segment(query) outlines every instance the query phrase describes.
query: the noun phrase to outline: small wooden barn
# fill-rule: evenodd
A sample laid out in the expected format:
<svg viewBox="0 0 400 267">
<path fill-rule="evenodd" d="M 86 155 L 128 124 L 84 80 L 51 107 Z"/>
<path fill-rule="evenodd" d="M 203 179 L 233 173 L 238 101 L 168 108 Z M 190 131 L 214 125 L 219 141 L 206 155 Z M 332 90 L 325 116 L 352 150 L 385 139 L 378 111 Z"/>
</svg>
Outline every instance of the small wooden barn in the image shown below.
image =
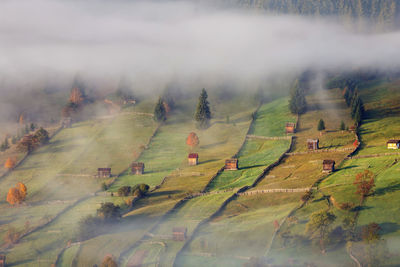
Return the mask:
<svg viewBox="0 0 400 267">
<path fill-rule="evenodd" d="M 390 149 L 399 149 L 400 147 L 400 140 L 393 139 L 388 141 L 387 142 L 387 148 Z"/>
<path fill-rule="evenodd" d="M 144 173 L 144 163 L 140 162 L 133 162 L 131 165 L 131 173 L 136 175 L 140 175 Z"/>
<path fill-rule="evenodd" d="M 97 175 L 100 178 L 107 178 L 111 177 L 111 168 L 98 168 Z"/>
<path fill-rule="evenodd" d="M 172 236 L 174 241 L 185 241 L 187 237 L 187 228 L 185 227 L 174 227 L 172 231 L 173 232 L 173 236 Z"/>
<path fill-rule="evenodd" d="M 238 170 L 238 159 L 232 158 L 234 159 L 227 159 L 225 162 L 225 170 Z"/>
<path fill-rule="evenodd" d="M 198 163 L 198 157 L 199 159 L 198 153 L 190 153 L 188 156 L 188 164 L 191 166 L 197 165 Z"/>
<path fill-rule="evenodd" d="M 330 173 L 334 171 L 335 169 L 335 161 L 333 160 L 324 160 L 323 163 L 323 172 Z"/>
<path fill-rule="evenodd" d="M 67 118 L 63 118 L 61 121 L 61 127 L 64 128 L 71 128 L 72 125 L 72 121 L 71 117 L 65 117 Z"/>
<path fill-rule="evenodd" d="M 5 267 L 6 265 L 6 256 L 4 255 L 0 255 L 0 267 Z"/>
<path fill-rule="evenodd" d="M 319 139 L 308 139 L 307 142 L 307 148 L 310 150 L 318 150 L 319 148 Z"/>
<path fill-rule="evenodd" d="M 293 133 L 295 133 L 295 129 L 296 127 L 295 123 L 287 122 L 285 128 L 286 134 Z"/>
</svg>

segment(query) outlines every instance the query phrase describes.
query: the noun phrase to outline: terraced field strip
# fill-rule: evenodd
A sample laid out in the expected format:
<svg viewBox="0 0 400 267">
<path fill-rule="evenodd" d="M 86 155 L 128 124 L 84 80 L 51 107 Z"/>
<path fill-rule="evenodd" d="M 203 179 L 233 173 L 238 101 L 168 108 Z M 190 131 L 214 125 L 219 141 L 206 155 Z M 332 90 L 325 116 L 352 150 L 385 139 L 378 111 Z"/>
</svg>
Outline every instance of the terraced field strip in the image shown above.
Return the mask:
<svg viewBox="0 0 400 267">
<path fill-rule="evenodd" d="M 360 142 L 356 148 L 351 145 L 354 140 L 360 141 L 358 136 L 346 131 L 327 131 L 320 141 L 324 153 L 308 153 L 306 144 L 307 136 L 311 136 L 310 131 L 301 132 L 300 130 L 295 152 L 286 159 L 286 165 L 293 165 L 293 168 L 279 169 L 279 173 L 270 173 L 276 177 L 268 179 L 268 183 L 263 184 L 263 188 L 277 188 L 290 184 L 292 188 L 297 188 L 308 183 L 313 192 L 314 200 L 302 202 L 292 209 L 282 221 L 273 236 L 270 245 L 267 249 L 265 254 L 269 259 L 273 259 L 275 264 L 287 264 L 288 255 L 299 255 L 295 258 L 301 263 L 310 261 L 318 264 L 331 264 L 326 261 L 322 262 L 318 255 L 313 251 L 309 244 L 297 243 L 293 245 L 294 242 L 289 244 L 289 237 L 296 235 L 306 238 L 305 234 L 305 226 L 309 219 L 311 213 L 322 209 L 326 209 L 330 207 L 331 202 L 328 194 L 322 193 L 321 188 L 329 190 L 334 188 L 326 188 L 325 181 L 332 180 L 341 170 L 346 168 L 349 158 L 360 149 Z M 330 102 L 331 104 L 325 105 L 321 105 L 322 110 L 309 112 L 302 116 L 302 127 L 306 127 L 310 128 L 310 122 L 314 121 L 316 126 L 316 120 L 322 118 L 326 121 L 333 123 L 339 124 L 340 120 L 348 122 L 350 121 L 348 109 L 345 106 L 339 91 L 335 89 L 337 97 L 329 94 L 329 98 L 322 98 L 324 103 Z M 336 164 L 335 172 L 325 175 L 321 172 L 323 159 L 330 159 L 335 160 Z M 341 257 L 337 264 L 342 265 L 351 264 L 351 258 Z M 334 252 L 329 252 L 331 258 L 343 254 L 343 252 L 340 248 Z M 327 114 L 330 110 L 332 115 Z M 332 145 L 336 148 L 331 149 Z M 341 114 L 339 117 L 335 114 Z M 335 101 L 336 105 L 332 105 Z M 285 233 L 289 233 L 287 237 Z M 306 257 L 303 255 L 311 255 Z M 326 139 L 330 136 L 331 139 Z M 338 138 L 342 135 L 341 139 Z"/>
<path fill-rule="evenodd" d="M 193 212 L 190 215 L 190 211 L 197 208 L 201 209 L 202 205 L 206 204 L 205 199 L 209 198 L 213 199 L 213 203 L 217 199 L 224 198 L 224 193 L 218 194 L 193 193 L 175 203 L 175 205 L 164 214 L 156 225 L 151 229 L 141 238 L 139 242 L 135 243 L 127 250 L 121 254 L 120 263 L 125 264 L 133 259 L 138 251 L 141 251 L 143 247 L 149 247 L 148 242 L 157 242 L 162 239 L 166 244 L 166 249 L 162 253 L 167 255 L 160 255 L 161 261 L 164 262 L 168 261 L 172 264 L 175 255 L 177 250 L 177 246 L 172 246 L 176 249 L 170 254 L 171 246 L 170 241 L 172 228 L 166 226 L 176 216 L 190 216 L 201 215 L 197 212 Z M 209 148 L 203 152 L 200 148 L 199 155 L 208 163 L 198 165 L 198 168 L 207 169 L 208 174 L 204 176 L 201 180 L 203 188 L 199 188 L 200 183 L 196 187 L 202 192 L 211 179 L 223 170 L 220 166 L 223 164 L 225 157 L 230 157 L 229 153 L 235 153 L 235 148 L 243 146 L 243 137 L 248 130 L 251 121 L 249 121 L 241 126 L 243 135 L 236 132 L 234 138 L 237 140 L 228 145 L 231 147 L 226 147 L 225 142 L 219 142 L 220 145 Z M 165 183 L 158 190 L 154 191 L 155 194 L 174 189 L 175 190 L 181 188 L 185 190 L 191 187 L 192 181 L 179 174 L 175 174 L 165 179 Z M 226 126 L 215 125 L 206 131 L 215 131 L 217 126 L 221 132 L 224 127 L 225 134 L 219 134 L 221 139 L 232 138 L 230 128 Z M 186 222 L 192 225 L 193 223 L 197 224 L 201 219 L 195 220 L 189 218 Z M 214 157 L 218 160 L 214 162 L 207 159 L 207 155 Z M 221 145 L 225 146 L 225 149 L 221 150 Z M 213 140 L 218 136 L 213 134 Z M 215 174 L 209 173 L 211 171 L 217 172 Z M 198 200 L 200 204 L 194 205 Z M 169 240 L 164 239 L 169 236 Z M 202 140 L 201 135 L 199 140 Z M 184 223 L 185 220 L 181 218 Z M 220 153 L 214 153 L 218 151 Z"/>
<path fill-rule="evenodd" d="M 204 218 L 197 226 L 194 230 L 192 236 L 186 241 L 184 245 L 179 251 L 174 262 L 174 266 L 180 265 L 179 260 L 179 256 L 187 252 L 184 252 L 199 233 L 200 229 L 221 214 L 221 213 L 230 202 L 238 197 L 238 195 L 255 186 L 262 179 L 266 176 L 266 174 L 284 158 L 286 153 L 291 149 L 294 139 L 291 137 L 286 137 L 282 138 L 274 138 L 270 139 L 256 138 L 258 140 L 247 140 L 238 154 L 239 162 L 243 162 L 246 164 L 240 165 L 239 163 L 239 168 L 245 169 L 241 171 L 226 171 L 221 173 L 208 185 L 208 189 L 211 192 L 220 192 L 222 189 L 229 190 L 236 187 L 238 189 L 233 189 L 235 192 L 228 197 L 211 216 Z M 256 114 L 256 118 L 251 128 L 251 131 L 257 132 L 258 130 L 255 125 L 262 125 L 258 120 L 268 120 L 269 117 L 263 117 Z M 276 101 L 263 106 L 260 110 L 270 110 L 264 106 L 276 106 Z M 280 110 L 287 105 L 281 100 L 277 102 L 281 105 L 276 110 Z M 229 177 L 230 173 L 241 173 L 233 179 Z M 284 141 L 286 145 L 277 146 L 276 143 Z M 282 128 L 287 118 L 279 123 Z M 276 149 L 272 153 L 267 147 Z M 268 143 L 273 145 L 271 146 L 264 146 Z"/>
<path fill-rule="evenodd" d="M 116 116 L 111 122 L 107 121 L 101 121 L 86 122 L 75 124 L 73 128 L 63 130 L 57 136 L 56 140 L 51 140 L 50 144 L 44 147 L 57 163 L 62 162 L 59 169 L 55 172 L 49 172 L 52 176 L 53 182 L 57 182 L 57 187 L 49 189 L 45 187 L 53 187 L 49 182 L 44 188 L 40 188 L 41 192 L 52 193 L 52 197 L 47 197 L 46 205 L 53 206 L 53 202 L 64 202 L 80 196 L 85 195 L 80 201 L 91 204 L 90 213 L 95 213 L 98 205 L 85 201 L 94 198 L 100 186 L 99 181 L 90 176 L 77 173 L 85 169 L 89 170 L 94 174 L 98 166 L 93 165 L 93 161 L 106 162 L 110 146 L 118 147 L 114 140 L 128 144 L 132 144 L 131 140 L 125 136 L 128 135 L 132 138 L 132 134 L 126 132 L 117 134 L 117 139 L 109 137 L 122 120 L 124 122 L 130 119 L 124 116 L 120 117 Z M 33 265 L 38 257 L 45 258 L 54 262 L 56 258 L 56 254 L 63 248 L 68 241 L 74 238 L 76 227 L 80 219 L 78 218 L 69 225 L 63 230 L 69 234 L 62 235 L 54 234 L 48 239 L 42 237 L 46 235 L 47 231 L 46 229 L 56 227 L 65 220 L 64 214 L 70 214 L 80 202 L 78 202 L 73 205 L 60 211 L 54 218 L 42 227 L 38 227 L 28 236 L 24 237 L 24 243 L 18 244 L 8 256 L 8 262 L 13 262 L 14 254 L 17 260 L 15 264 L 17 267 L 20 261 L 23 265 L 30 261 Z M 67 163 L 54 156 L 54 153 L 59 153 L 63 152 L 64 140 L 79 140 L 79 145 L 75 146 L 81 150 L 70 157 Z M 39 249 L 46 246 L 50 241 L 57 245 L 42 251 Z M 122 166 L 124 161 L 128 164 L 125 155 L 121 165 L 115 167 L 117 172 L 119 168 L 127 168 Z M 116 157 L 124 153 L 124 149 L 119 153 L 110 152 Z M 37 251 L 33 251 L 29 244 L 36 244 Z M 74 138 L 76 135 L 83 136 L 87 135 L 85 139 Z M 141 125 L 143 131 L 142 136 L 147 132 L 146 128 Z M 27 182 L 28 194 L 31 188 L 29 181 Z M 33 153 L 31 158 L 36 159 L 37 155 Z M 146 138 L 137 138 L 139 141 L 147 139 Z M 41 150 L 39 155 L 45 154 Z M 55 167 L 49 164 L 50 169 Z M 74 184 L 79 182 L 79 186 Z M 98 154 L 99 150 L 103 153 Z M 60 216 L 64 219 L 59 220 Z M 68 176 L 59 174 L 68 174 Z"/>
</svg>

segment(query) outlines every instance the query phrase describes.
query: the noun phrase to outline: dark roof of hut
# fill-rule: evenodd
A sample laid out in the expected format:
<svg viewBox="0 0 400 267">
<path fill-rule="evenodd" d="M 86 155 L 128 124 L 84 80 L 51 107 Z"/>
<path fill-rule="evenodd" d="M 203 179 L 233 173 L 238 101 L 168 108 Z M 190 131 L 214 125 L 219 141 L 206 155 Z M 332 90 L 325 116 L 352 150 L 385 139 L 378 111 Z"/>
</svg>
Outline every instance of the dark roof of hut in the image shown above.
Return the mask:
<svg viewBox="0 0 400 267">
<path fill-rule="evenodd" d="M 143 167 L 144 165 L 144 163 L 142 162 L 133 162 L 131 165 L 131 167 Z"/>
<path fill-rule="evenodd" d="M 190 153 L 188 156 L 188 158 L 198 158 L 198 156 L 199 158 L 198 153 Z"/>
<path fill-rule="evenodd" d="M 387 141 L 388 145 L 389 143 L 393 143 L 397 144 L 400 143 L 400 140 L 396 139 L 392 139 L 390 140 Z"/>
<path fill-rule="evenodd" d="M 111 171 L 111 168 L 98 168 L 98 171 Z"/>
<path fill-rule="evenodd" d="M 172 233 L 185 233 L 187 232 L 187 228 L 185 227 L 174 227 L 172 231 L 174 232 Z"/>
<path fill-rule="evenodd" d="M 235 158 L 231 159 L 229 159 L 225 160 L 225 163 L 235 163 L 239 160 Z"/>
<path fill-rule="evenodd" d="M 333 160 L 323 160 L 323 164 L 325 165 L 326 164 L 335 164 L 335 161 Z"/>
</svg>

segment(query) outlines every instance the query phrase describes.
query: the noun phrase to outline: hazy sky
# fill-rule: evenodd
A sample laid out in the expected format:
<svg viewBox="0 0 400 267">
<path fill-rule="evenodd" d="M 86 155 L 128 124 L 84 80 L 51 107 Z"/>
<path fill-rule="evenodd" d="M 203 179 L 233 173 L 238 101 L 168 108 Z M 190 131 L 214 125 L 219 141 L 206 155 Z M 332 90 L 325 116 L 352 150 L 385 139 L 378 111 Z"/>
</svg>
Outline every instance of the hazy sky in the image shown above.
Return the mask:
<svg viewBox="0 0 400 267">
<path fill-rule="evenodd" d="M 127 72 L 136 79 L 149 81 L 168 80 L 172 75 L 188 78 L 202 77 L 255 79 L 267 75 L 309 67 L 328 68 L 332 67 L 351 68 L 356 66 L 389 67 L 398 66 L 400 61 L 400 33 L 395 32 L 378 35 L 368 35 L 354 34 L 333 22 L 286 16 L 273 17 L 259 14 L 230 11 L 218 11 L 181 2 L 97 1 L 89 1 L 1 0 L 0 5 L 0 73 L 22 75 L 26 80 L 49 71 L 74 75 L 78 71 L 104 77 L 104 75 L 116 76 Z"/>
</svg>

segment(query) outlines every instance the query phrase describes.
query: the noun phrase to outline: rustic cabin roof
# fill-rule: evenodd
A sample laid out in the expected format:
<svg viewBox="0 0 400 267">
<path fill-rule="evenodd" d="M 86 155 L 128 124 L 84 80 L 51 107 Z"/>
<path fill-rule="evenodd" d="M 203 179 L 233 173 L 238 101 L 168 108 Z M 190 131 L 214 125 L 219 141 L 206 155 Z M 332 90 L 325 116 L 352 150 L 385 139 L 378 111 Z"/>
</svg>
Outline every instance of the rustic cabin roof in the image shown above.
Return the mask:
<svg viewBox="0 0 400 267">
<path fill-rule="evenodd" d="M 394 139 L 390 139 L 392 140 L 388 140 L 387 143 L 390 144 L 396 144 L 400 143 L 400 140 Z"/>
<path fill-rule="evenodd" d="M 335 161 L 333 160 L 324 160 L 323 162 L 324 166 L 326 164 L 335 164 Z"/>
<path fill-rule="evenodd" d="M 111 168 L 98 168 L 98 171 L 111 171 Z"/>
<path fill-rule="evenodd" d="M 319 139 L 307 139 L 307 142 L 311 142 L 309 143 L 314 142 L 319 142 Z"/>
<path fill-rule="evenodd" d="M 133 162 L 131 165 L 131 167 L 143 167 L 144 165 L 144 163 L 140 162 Z"/>
<path fill-rule="evenodd" d="M 197 153 L 190 153 L 188 156 L 188 158 L 198 158 L 199 157 Z"/>
<path fill-rule="evenodd" d="M 172 231 L 174 233 L 185 233 L 187 232 L 187 228 L 185 227 L 174 227 Z"/>
<path fill-rule="evenodd" d="M 224 162 L 227 163 L 237 163 L 238 159 L 228 159 Z"/>
<path fill-rule="evenodd" d="M 294 127 L 295 125 L 295 123 L 289 122 L 287 122 L 286 125 L 288 127 Z"/>
</svg>

